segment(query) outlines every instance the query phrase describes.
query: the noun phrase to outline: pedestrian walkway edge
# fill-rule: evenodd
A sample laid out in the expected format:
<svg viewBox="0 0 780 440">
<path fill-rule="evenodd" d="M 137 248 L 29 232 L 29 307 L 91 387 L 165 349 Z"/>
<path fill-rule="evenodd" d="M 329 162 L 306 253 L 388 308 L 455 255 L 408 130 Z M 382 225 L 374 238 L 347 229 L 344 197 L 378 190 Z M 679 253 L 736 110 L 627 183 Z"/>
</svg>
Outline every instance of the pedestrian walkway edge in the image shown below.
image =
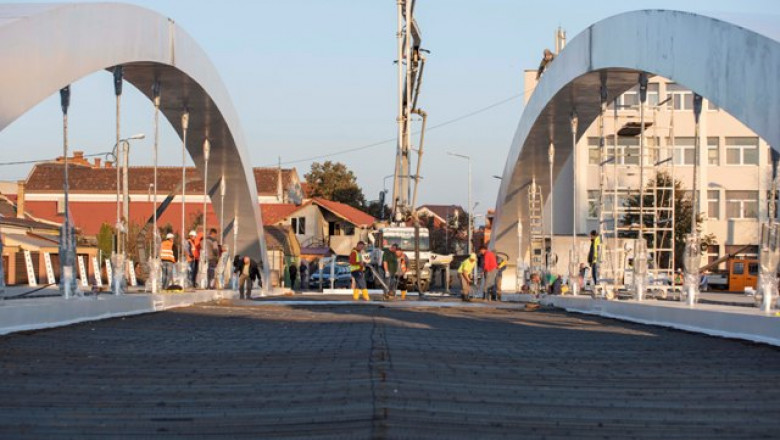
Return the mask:
<svg viewBox="0 0 780 440">
<path fill-rule="evenodd" d="M 79 297 L 68 299 L 60 298 L 35 298 L 0 302 L 0 335 L 24 331 L 38 330 L 58 327 L 93 321 L 151 313 L 176 308 L 190 306 L 194 304 L 235 297 L 236 293 L 232 291 L 208 291 L 156 294 L 129 294 L 120 296 L 106 295 L 95 297 Z"/>
<path fill-rule="evenodd" d="M 542 300 L 543 304 L 561 308 L 569 312 L 581 313 L 643 324 L 672 328 L 685 331 L 701 333 L 713 336 L 751 341 L 780 347 L 780 317 L 765 314 L 755 309 L 746 309 L 742 307 L 716 306 L 700 304 L 692 308 L 676 302 L 663 302 L 609 301 L 587 297 L 549 296 Z"/>
</svg>

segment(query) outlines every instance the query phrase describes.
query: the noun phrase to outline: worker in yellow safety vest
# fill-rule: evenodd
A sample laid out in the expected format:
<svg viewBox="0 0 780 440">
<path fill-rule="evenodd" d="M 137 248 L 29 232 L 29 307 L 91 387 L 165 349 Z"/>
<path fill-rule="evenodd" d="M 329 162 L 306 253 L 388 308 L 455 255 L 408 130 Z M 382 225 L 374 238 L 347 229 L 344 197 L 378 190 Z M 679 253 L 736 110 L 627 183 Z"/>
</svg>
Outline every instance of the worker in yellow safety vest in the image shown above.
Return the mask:
<svg viewBox="0 0 780 440">
<path fill-rule="evenodd" d="M 162 264 L 162 283 L 161 285 L 164 290 L 166 288 L 173 283 L 173 272 L 176 261 L 176 251 L 174 248 L 174 234 L 168 233 L 165 240 L 161 242 L 160 249 L 160 257 Z"/>
<path fill-rule="evenodd" d="M 458 269 L 458 273 L 461 281 L 462 291 L 462 301 L 470 301 L 470 287 L 473 281 L 472 276 L 477 260 L 476 253 L 471 253 L 467 259 L 463 260 Z"/>
<path fill-rule="evenodd" d="M 364 270 L 365 268 L 361 253 L 364 248 L 365 244 L 363 241 L 359 241 L 356 246 L 351 252 L 349 258 L 349 266 L 352 277 L 354 281 L 353 294 L 353 299 L 357 302 L 362 292 L 362 296 L 365 301 L 370 301 L 368 293 Z"/>
<path fill-rule="evenodd" d="M 595 229 L 590 232 L 590 241 L 591 239 L 590 247 L 588 255 L 588 263 L 591 269 L 591 274 L 594 286 L 598 284 L 598 274 L 599 262 L 601 247 L 601 240 L 599 234 Z"/>
</svg>

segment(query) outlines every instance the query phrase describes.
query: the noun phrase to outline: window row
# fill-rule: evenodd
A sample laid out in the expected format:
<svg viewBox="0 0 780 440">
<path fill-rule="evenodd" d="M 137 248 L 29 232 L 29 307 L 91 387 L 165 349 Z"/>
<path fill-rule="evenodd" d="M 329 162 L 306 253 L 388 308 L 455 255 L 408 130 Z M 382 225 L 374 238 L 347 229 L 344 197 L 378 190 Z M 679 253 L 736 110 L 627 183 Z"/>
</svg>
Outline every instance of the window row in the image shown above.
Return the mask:
<svg viewBox="0 0 780 440">
<path fill-rule="evenodd" d="M 759 139 L 755 137 L 725 137 L 725 165 L 759 165 Z M 616 153 L 614 147 L 614 136 L 605 138 L 607 156 L 603 159 L 606 164 L 611 163 L 617 154 L 617 165 L 638 165 L 640 153 L 639 138 L 635 137 L 618 137 L 618 148 Z M 695 137 L 674 137 L 674 165 L 693 165 L 695 160 Z M 702 145 L 702 150 L 706 146 L 707 161 L 709 165 L 717 166 L 721 165 L 721 151 L 718 137 L 708 137 L 706 145 Z M 601 158 L 598 137 L 588 137 L 588 163 L 592 165 L 599 165 Z M 656 138 L 647 138 L 647 147 L 654 147 L 657 142 Z M 666 146 L 672 146 L 672 139 L 667 137 Z M 659 154 L 657 150 L 652 150 L 655 157 Z M 659 158 L 653 157 L 656 162 Z"/>
<path fill-rule="evenodd" d="M 676 83 L 666 83 L 666 97 L 668 100 L 665 105 L 667 109 L 673 109 L 676 111 L 693 111 L 693 92 Z M 635 109 L 640 105 L 639 94 L 639 86 L 637 85 L 625 92 L 617 98 L 618 110 L 624 110 Z M 650 108 L 657 107 L 660 101 L 659 83 L 649 83 L 647 91 L 647 106 Z M 705 99 L 706 103 L 704 109 L 710 111 L 718 111 L 719 107 L 710 101 Z M 613 104 L 611 103 L 608 108 L 613 111 Z"/>
<path fill-rule="evenodd" d="M 728 219 L 757 219 L 759 203 L 758 198 L 758 191 L 744 190 L 727 190 L 725 193 L 725 205 L 726 209 L 725 216 Z M 707 190 L 707 215 L 709 219 L 717 219 L 721 218 L 720 211 L 721 203 L 720 190 Z M 588 219 L 597 219 L 599 210 L 599 190 L 588 190 Z M 627 206 L 629 196 L 624 194 L 618 194 L 617 205 L 622 207 Z M 612 205 L 612 193 L 605 196 L 604 205 L 609 209 Z M 692 191 L 688 190 L 684 192 L 684 198 L 690 200 L 692 196 Z"/>
</svg>

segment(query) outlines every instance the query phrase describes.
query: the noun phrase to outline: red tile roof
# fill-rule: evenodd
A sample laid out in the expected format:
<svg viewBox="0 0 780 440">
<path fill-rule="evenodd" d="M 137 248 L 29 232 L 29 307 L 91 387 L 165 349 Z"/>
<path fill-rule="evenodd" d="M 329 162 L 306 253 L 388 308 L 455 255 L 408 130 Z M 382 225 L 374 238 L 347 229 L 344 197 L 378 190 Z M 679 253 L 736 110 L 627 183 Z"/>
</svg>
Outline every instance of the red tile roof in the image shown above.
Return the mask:
<svg viewBox="0 0 780 440">
<path fill-rule="evenodd" d="M 75 193 L 116 193 L 116 186 L 117 168 L 96 168 L 91 166 L 71 165 L 69 169 L 69 178 L 70 190 Z M 51 163 L 36 164 L 31 171 L 26 183 L 26 191 L 32 193 L 61 192 L 63 187 L 63 163 Z M 130 192 L 146 194 L 154 178 L 154 168 L 146 166 L 129 167 L 128 181 Z M 277 195 L 278 168 L 253 168 L 258 195 Z M 181 167 L 158 167 L 158 192 L 163 194 L 180 191 L 181 175 Z M 187 193 L 203 193 L 202 175 L 195 167 L 188 167 L 186 171 Z M 297 174 L 296 169 L 282 169 L 283 190 L 289 188 Z"/>
<path fill-rule="evenodd" d="M 260 205 L 263 224 L 267 226 L 275 224 L 285 219 L 302 207 L 292 204 L 262 204 Z"/>
<path fill-rule="evenodd" d="M 375 221 L 376 223 L 376 218 L 364 212 L 345 204 L 320 198 L 314 198 L 310 201 L 332 212 L 336 215 L 350 222 L 357 226 L 362 226 L 371 227 Z"/>
</svg>

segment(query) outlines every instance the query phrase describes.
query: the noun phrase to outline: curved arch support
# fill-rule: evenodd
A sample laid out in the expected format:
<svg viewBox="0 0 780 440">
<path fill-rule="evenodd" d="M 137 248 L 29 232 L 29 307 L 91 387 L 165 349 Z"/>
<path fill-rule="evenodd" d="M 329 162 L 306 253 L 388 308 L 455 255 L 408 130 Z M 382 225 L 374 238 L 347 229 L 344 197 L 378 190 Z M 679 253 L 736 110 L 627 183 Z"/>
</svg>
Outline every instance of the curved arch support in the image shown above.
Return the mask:
<svg viewBox="0 0 780 440">
<path fill-rule="evenodd" d="M 269 268 L 255 181 L 247 148 L 235 109 L 216 69 L 204 52 L 188 34 L 170 19 L 147 9 L 127 4 L 88 4 L 0 5 L 0 54 L 4 67 L 0 72 L 0 131 L 26 112 L 61 88 L 97 71 L 123 65 L 125 79 L 152 100 L 152 83 L 161 82 L 164 97 L 161 111 L 181 136 L 181 114 L 186 107 L 190 113 L 187 150 L 201 173 L 204 168 L 202 144 L 207 137 L 212 147 L 206 179 L 215 212 L 220 212 L 219 186 L 222 176 L 226 177 L 225 223 L 231 225 L 237 219 L 240 226 L 236 252 L 263 260 L 265 268 Z"/>
<path fill-rule="evenodd" d="M 572 153 L 570 114 L 575 110 L 579 120 L 577 135 L 578 140 L 598 116 L 600 109 L 600 75 L 606 75 L 609 102 L 636 84 L 641 71 L 666 77 L 687 87 L 713 102 L 750 128 L 776 149 L 780 149 L 780 84 L 777 79 L 780 71 L 780 44 L 778 40 L 718 19 L 677 11 L 649 10 L 625 13 L 595 23 L 572 40 L 550 66 L 538 84 L 522 115 L 507 159 L 497 200 L 490 247 L 508 253 L 511 262 L 527 252 L 528 246 L 520 231 L 527 230 L 527 195 L 525 188 L 533 176 L 547 180 L 549 171 L 547 151 L 550 142 L 555 142 L 556 156 L 553 175 L 556 180 Z M 550 191 L 545 184 L 542 189 L 545 199 Z M 513 267 L 506 272 L 509 278 L 514 278 Z"/>
</svg>

